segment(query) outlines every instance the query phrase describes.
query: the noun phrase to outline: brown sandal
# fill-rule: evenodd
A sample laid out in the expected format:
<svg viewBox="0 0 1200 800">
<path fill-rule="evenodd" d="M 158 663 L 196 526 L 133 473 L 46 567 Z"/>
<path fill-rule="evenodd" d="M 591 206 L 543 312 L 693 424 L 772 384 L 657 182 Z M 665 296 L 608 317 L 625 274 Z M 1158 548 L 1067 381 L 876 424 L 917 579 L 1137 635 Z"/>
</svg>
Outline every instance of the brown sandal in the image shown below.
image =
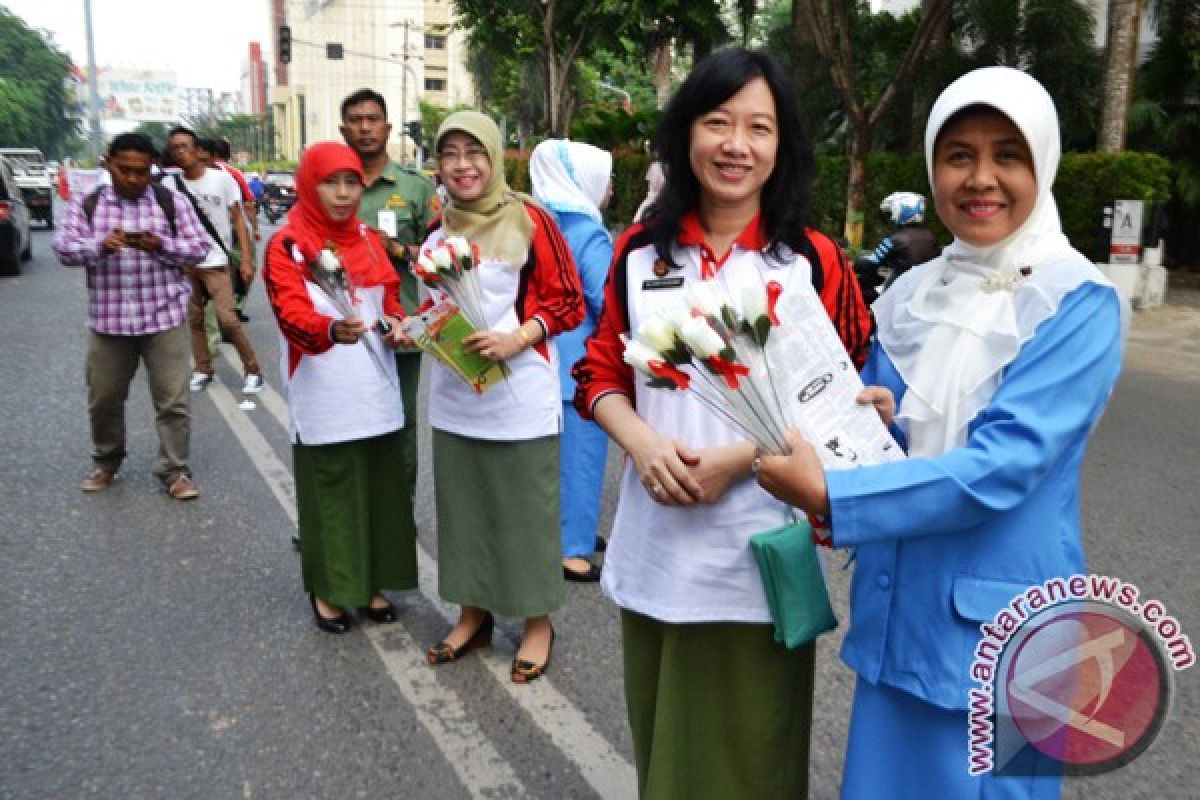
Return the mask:
<svg viewBox="0 0 1200 800">
<path fill-rule="evenodd" d="M 545 663 L 539 664 L 514 658 L 511 667 L 510 677 L 513 683 L 524 684 L 533 682 L 548 672 L 556 633 L 551 627 L 551 637 Z"/>
<path fill-rule="evenodd" d="M 494 624 L 494 618 L 491 612 L 485 612 L 484 618 L 469 639 L 457 649 L 448 643 L 444 641 L 429 648 L 426 655 L 427 663 L 432 666 L 456 661 L 475 648 L 489 645 L 492 639 Z"/>
</svg>

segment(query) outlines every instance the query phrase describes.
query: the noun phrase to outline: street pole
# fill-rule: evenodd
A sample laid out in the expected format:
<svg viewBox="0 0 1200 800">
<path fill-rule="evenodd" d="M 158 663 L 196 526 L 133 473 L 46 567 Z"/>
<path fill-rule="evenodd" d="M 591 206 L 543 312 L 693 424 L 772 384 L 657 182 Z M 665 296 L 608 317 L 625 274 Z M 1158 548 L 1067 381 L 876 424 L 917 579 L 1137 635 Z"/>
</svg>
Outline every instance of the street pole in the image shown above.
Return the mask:
<svg viewBox="0 0 1200 800">
<path fill-rule="evenodd" d="M 99 165 L 104 146 L 103 134 L 100 125 L 100 113 L 98 83 L 98 68 L 96 64 L 91 7 L 91 0 L 84 0 L 86 46 L 89 64 L 89 105 L 90 149 L 94 165 Z"/>
<path fill-rule="evenodd" d="M 406 134 L 407 126 L 407 72 L 408 50 L 408 37 L 411 21 L 406 19 L 403 24 L 404 32 L 402 51 L 402 74 L 401 97 L 401 124 L 400 129 L 401 133 L 402 155 L 407 149 L 407 138 Z"/>
</svg>

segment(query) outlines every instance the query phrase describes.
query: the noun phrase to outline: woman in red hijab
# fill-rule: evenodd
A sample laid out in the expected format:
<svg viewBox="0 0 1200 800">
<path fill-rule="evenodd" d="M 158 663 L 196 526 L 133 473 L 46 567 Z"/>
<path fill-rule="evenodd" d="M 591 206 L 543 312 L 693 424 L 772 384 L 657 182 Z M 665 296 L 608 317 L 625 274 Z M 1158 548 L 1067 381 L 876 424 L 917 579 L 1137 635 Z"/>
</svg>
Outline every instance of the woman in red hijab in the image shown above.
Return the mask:
<svg viewBox="0 0 1200 800">
<path fill-rule="evenodd" d="M 356 212 L 363 190 L 362 166 L 356 154 L 342 143 L 320 142 L 305 150 L 296 178 L 298 202 L 270 243 L 265 259 L 264 282 L 281 334 L 281 369 L 288 399 L 304 582 L 318 627 L 328 633 L 344 633 L 352 624 L 350 609 L 359 609 L 374 622 L 395 622 L 396 612 L 382 592 L 417 587 L 415 532 L 412 528 L 411 497 L 392 484 L 402 457 L 400 434 L 405 414 L 399 384 L 390 349 L 403 341 L 397 322 L 403 315 L 398 298 L 399 279 L 375 235 L 357 221 Z"/>
</svg>

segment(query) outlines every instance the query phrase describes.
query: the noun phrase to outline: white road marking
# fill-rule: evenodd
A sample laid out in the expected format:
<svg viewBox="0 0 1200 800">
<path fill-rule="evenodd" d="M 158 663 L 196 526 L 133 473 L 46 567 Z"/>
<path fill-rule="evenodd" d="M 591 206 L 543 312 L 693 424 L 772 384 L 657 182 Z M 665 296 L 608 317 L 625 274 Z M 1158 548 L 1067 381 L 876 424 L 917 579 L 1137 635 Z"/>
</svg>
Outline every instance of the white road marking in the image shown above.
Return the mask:
<svg viewBox="0 0 1200 800">
<path fill-rule="evenodd" d="M 517 644 L 497 631 L 496 637 L 507 642 L 507 658 L 495 652 L 481 657 L 481 661 L 498 684 L 548 737 L 570 762 L 574 763 L 593 790 L 605 800 L 623 800 L 636 794 L 636 773 L 633 766 L 594 728 L 583 713 L 553 685 L 550 673 L 530 685 L 513 685 L 509 675 L 511 656 Z M 217 378 L 209 388 L 220 386 L 228 400 L 228 412 L 222 411 L 254 462 L 294 523 L 296 516 L 292 475 L 284 465 L 282 475 L 276 470 L 259 467 L 260 441 L 267 452 L 262 457 L 267 465 L 272 460 L 283 466 L 262 435 L 244 413 L 236 411 L 232 398 Z M 419 591 L 424 598 L 450 625 L 457 621 L 458 609 L 443 602 L 436 592 L 437 561 L 418 545 Z M 274 388 L 268 384 L 256 399 L 286 431 L 288 420 L 286 404 Z M 221 344 L 221 353 L 241 375 L 241 363 L 231 345 Z M 369 637 L 387 664 L 386 652 L 374 637 Z M 275 489 L 276 482 L 286 482 L 286 489 Z M 409 677 L 402 670 L 398 684 Z M 428 670 L 421 655 L 420 666 Z M 420 648 L 413 643 L 415 653 L 420 654 Z M 448 692 L 439 685 L 437 691 Z M 448 755 L 453 751 L 442 748 Z"/>
<path fill-rule="evenodd" d="M 397 631 L 392 637 L 403 647 L 395 652 L 383 646 L 383 634 L 368 633 L 367 638 L 383 662 L 392 680 L 415 711 L 419 721 L 443 753 L 465 788 L 473 798 L 518 797 L 525 795 L 524 788 L 511 767 L 472 720 L 460 696 L 453 690 L 440 686 L 418 648 L 406 632 Z M 256 469 L 270 487 L 294 525 L 297 520 L 292 475 L 262 434 L 239 408 L 232 394 L 218 378 L 205 389 L 214 405 L 238 438 Z"/>
</svg>

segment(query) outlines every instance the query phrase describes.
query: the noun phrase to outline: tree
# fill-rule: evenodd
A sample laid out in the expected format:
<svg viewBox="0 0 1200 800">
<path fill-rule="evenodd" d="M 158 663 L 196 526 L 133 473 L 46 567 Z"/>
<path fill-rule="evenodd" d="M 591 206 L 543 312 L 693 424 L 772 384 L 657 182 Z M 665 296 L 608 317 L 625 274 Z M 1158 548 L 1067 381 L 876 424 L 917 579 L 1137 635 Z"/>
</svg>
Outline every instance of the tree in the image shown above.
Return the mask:
<svg viewBox="0 0 1200 800">
<path fill-rule="evenodd" d="M 522 3 L 496 3 L 491 0 L 457 0 L 458 24 L 471 30 L 471 46 L 495 53 L 512 53 L 528 63 L 532 59 L 537 66 L 541 79 L 542 105 L 541 126 L 546 133 L 560 134 L 568 129 L 575 104 L 571 81 L 577 61 L 589 54 L 600 41 L 617 36 L 630 25 L 633 15 L 629 13 L 628 4 L 615 0 L 532 0 Z"/>
<path fill-rule="evenodd" d="M 37 147 L 50 157 L 58 158 L 71 153 L 78 133 L 78 122 L 65 116 L 66 100 L 64 85 L 70 66 L 70 59 L 66 54 L 49 43 L 41 32 L 33 31 L 17 16 L 0 5 L 0 77 L 0 146 Z"/>
<path fill-rule="evenodd" d="M 847 203 L 845 237 L 854 249 L 862 245 L 866 174 L 866 156 L 870 150 L 873 131 L 894 102 L 900 86 L 907 82 L 922 59 L 934 33 L 950 10 L 950 0 L 930 0 L 921 14 L 920 22 L 898 67 L 878 95 L 867 95 L 862 89 L 851 46 L 851 23 L 866 15 L 865 5 L 849 0 L 808 0 L 804 9 L 814 44 L 829 66 L 831 80 L 840 96 L 849 121 Z"/>
<path fill-rule="evenodd" d="M 1141 18 L 1141 0 L 1108 0 L 1108 57 L 1104 69 L 1104 110 L 1101 116 L 1100 139 L 1098 148 L 1101 153 L 1118 153 L 1125 149 L 1125 120 L 1129 113 L 1129 105 L 1133 100 L 1133 82 L 1134 68 L 1137 58 L 1138 28 Z"/>
</svg>

